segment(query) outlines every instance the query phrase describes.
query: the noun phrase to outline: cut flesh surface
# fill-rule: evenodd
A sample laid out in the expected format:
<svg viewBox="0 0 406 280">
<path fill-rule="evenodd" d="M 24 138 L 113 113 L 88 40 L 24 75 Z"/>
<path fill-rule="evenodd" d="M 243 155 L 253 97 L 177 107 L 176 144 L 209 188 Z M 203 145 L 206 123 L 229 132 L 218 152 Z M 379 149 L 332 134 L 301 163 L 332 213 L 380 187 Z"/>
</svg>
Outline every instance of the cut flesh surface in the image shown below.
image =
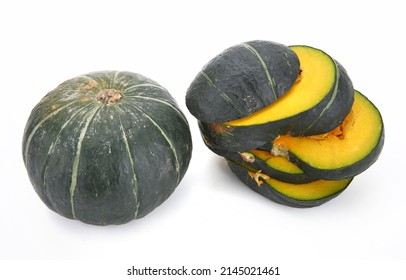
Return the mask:
<svg viewBox="0 0 406 280">
<path fill-rule="evenodd" d="M 320 50 L 305 46 L 294 46 L 290 48 L 298 55 L 301 71 L 299 78 L 289 91 L 283 96 L 270 105 L 259 111 L 243 118 L 227 122 L 226 125 L 237 126 L 246 126 L 262 124 L 287 118 L 301 113 L 314 107 L 333 90 L 336 85 L 338 68 L 334 60 L 327 54 Z"/>
<path fill-rule="evenodd" d="M 287 151 L 308 165 L 317 169 L 332 170 L 350 166 L 362 160 L 370 154 L 380 143 L 383 138 L 383 124 L 381 116 L 376 107 L 364 96 L 356 90 L 354 103 L 351 112 L 339 127 L 331 132 L 321 135 L 303 137 L 281 136 L 274 141 L 273 145 L 275 150 Z"/>
<path fill-rule="evenodd" d="M 277 156 L 273 155 L 270 151 L 262 150 L 251 150 L 250 153 L 262 160 L 270 167 L 283 172 L 294 174 L 301 174 L 304 172 L 299 167 L 285 158 L 281 156 Z"/>
<path fill-rule="evenodd" d="M 302 184 L 295 184 L 279 181 L 265 174 L 246 165 L 239 165 L 235 163 L 231 163 L 232 170 L 242 179 L 252 187 L 255 186 L 255 189 L 270 188 L 282 195 L 291 199 L 301 201 L 315 201 L 329 197 L 341 192 L 349 185 L 353 178 L 349 178 L 340 180 L 319 180 Z M 243 173 L 246 173 L 246 181 L 244 178 Z"/>
<path fill-rule="evenodd" d="M 271 178 L 265 180 L 266 183 L 277 191 L 291 198 L 299 200 L 312 200 L 324 198 L 334 194 L 346 188 L 352 179 L 346 179 L 334 181 L 322 180 L 318 180 L 313 182 L 302 184 L 292 184 L 284 182 Z"/>
</svg>

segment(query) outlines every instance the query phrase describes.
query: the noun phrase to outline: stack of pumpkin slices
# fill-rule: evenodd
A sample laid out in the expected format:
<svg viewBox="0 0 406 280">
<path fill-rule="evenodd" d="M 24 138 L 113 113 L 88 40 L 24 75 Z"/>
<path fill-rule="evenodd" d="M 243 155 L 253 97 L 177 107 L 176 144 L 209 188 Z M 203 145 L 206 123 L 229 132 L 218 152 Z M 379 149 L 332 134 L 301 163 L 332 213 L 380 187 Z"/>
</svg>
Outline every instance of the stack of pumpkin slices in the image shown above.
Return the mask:
<svg viewBox="0 0 406 280">
<path fill-rule="evenodd" d="M 200 130 L 206 146 L 215 153 L 225 158 L 234 174 L 249 187 L 255 191 L 276 202 L 295 207 L 311 207 L 320 205 L 335 197 L 347 188 L 354 177 L 367 169 L 378 159 L 384 143 L 384 128 L 382 118 L 379 111 L 369 99 L 353 88 L 353 84 L 344 67 L 324 51 L 308 46 L 286 46 L 278 43 L 266 41 L 250 41 L 232 47 L 222 52 L 205 65 L 189 87 L 186 97 L 186 104 L 189 110 L 198 120 Z"/>
</svg>

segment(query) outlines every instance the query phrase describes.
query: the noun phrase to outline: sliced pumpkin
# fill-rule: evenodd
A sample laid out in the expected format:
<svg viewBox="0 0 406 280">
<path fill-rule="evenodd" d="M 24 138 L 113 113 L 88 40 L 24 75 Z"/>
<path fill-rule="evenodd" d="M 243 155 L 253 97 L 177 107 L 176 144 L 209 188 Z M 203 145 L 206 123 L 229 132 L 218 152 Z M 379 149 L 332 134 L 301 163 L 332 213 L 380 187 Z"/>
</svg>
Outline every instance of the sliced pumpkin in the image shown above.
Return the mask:
<svg viewBox="0 0 406 280">
<path fill-rule="evenodd" d="M 345 69 L 336 61 L 322 51 L 308 46 L 297 46 L 292 48 L 299 58 L 302 70 L 301 77 L 287 93 L 265 108 L 246 117 L 223 123 L 212 123 L 198 122 L 203 138 L 212 145 L 224 150 L 237 151 L 245 151 L 257 148 L 264 145 L 278 136 L 286 134 L 297 136 L 304 136 L 327 133 L 339 125 L 349 113 L 353 104 L 354 94 L 352 83 Z"/>
<path fill-rule="evenodd" d="M 254 155 L 256 157 L 264 161 L 268 164 L 268 166 L 294 174 L 301 174 L 304 172 L 299 167 L 285 158 L 281 156 L 277 155 L 277 156 L 268 151 L 262 150 L 251 150 L 250 153 Z"/>
<path fill-rule="evenodd" d="M 206 146 L 213 152 L 220 156 L 237 163 L 249 166 L 249 168 L 260 170 L 272 177 L 278 180 L 290 183 L 305 183 L 317 180 L 317 179 L 312 177 L 305 173 L 295 164 L 281 156 L 274 156 L 270 151 L 264 150 L 252 150 L 245 152 L 235 152 L 226 150 L 218 149 L 206 143 Z"/>
<path fill-rule="evenodd" d="M 326 202 L 339 195 L 342 191 L 346 189 L 352 180 L 352 178 L 332 181 L 322 180 L 318 180 L 313 182 L 302 184 L 293 184 L 280 181 L 275 179 L 260 171 L 252 169 L 245 165 L 240 165 L 232 161 L 228 161 L 228 165 L 234 174 L 251 189 L 276 202 L 286 205 L 296 207 L 311 207 L 318 206 Z"/>
<path fill-rule="evenodd" d="M 335 180 L 352 177 L 364 171 L 376 161 L 382 149 L 384 141 L 384 128 L 382 118 L 378 110 L 371 101 L 359 92 L 355 91 L 355 100 L 351 112 L 340 126 L 328 133 L 320 135 L 301 137 L 294 137 L 287 135 L 278 137 L 273 143 L 273 151 L 277 153 L 288 154 L 288 157 L 307 173 L 311 174 L 318 178 Z"/>
<path fill-rule="evenodd" d="M 300 70 L 299 61 L 295 53 L 287 46 L 274 42 L 255 40 L 232 46 L 216 56 L 203 67 L 191 84 L 186 93 L 186 105 L 190 111 L 198 120 L 209 123 L 218 123 L 244 117 L 265 107 L 272 103 L 289 90 L 296 80 Z"/>
<path fill-rule="evenodd" d="M 248 126 L 262 124 L 288 118 L 306 111 L 313 108 L 329 95 L 335 95 L 338 87 L 339 71 L 335 61 L 327 54 L 321 50 L 306 46 L 292 46 L 291 48 L 299 58 L 301 71 L 298 79 L 286 94 L 273 103 L 261 110 L 246 117 L 225 123 L 232 126 Z M 324 111 L 321 109 L 320 114 Z"/>
<path fill-rule="evenodd" d="M 291 162 L 284 157 L 280 155 L 273 155 L 270 151 L 262 150 L 252 150 L 247 154 L 252 154 L 255 158 L 258 168 L 267 174 L 268 174 L 274 178 L 281 181 L 298 184 L 299 183 L 306 183 L 311 182 L 317 180 L 307 174 L 295 164 Z M 240 154 L 245 154 L 244 152 Z"/>
</svg>

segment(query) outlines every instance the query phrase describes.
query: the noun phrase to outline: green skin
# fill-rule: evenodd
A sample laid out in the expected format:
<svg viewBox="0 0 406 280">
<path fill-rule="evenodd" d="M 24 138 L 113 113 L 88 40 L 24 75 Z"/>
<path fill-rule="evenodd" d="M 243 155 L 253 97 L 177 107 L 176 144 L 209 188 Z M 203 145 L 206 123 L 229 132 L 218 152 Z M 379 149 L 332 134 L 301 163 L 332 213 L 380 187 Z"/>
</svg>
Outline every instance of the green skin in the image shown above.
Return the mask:
<svg viewBox="0 0 406 280">
<path fill-rule="evenodd" d="M 310 174 L 316 178 L 327 180 L 340 180 L 353 177 L 360 174 L 366 170 L 376 162 L 380 155 L 384 146 L 385 136 L 384 130 L 382 130 L 379 140 L 374 148 L 369 152 L 367 156 L 352 164 L 336 169 L 321 169 L 314 166 L 304 158 L 300 158 L 295 153 L 289 152 L 288 156 L 290 161 L 294 163 L 300 168 L 307 174 Z M 265 149 L 271 149 L 271 145 L 262 147 Z"/>
<path fill-rule="evenodd" d="M 384 126 L 382 121 L 382 128 L 376 144 L 372 150 L 368 152 L 365 157 L 352 164 L 336 169 L 321 169 L 314 166 L 304 158 L 300 158 L 299 156 L 291 152 L 288 152 L 288 156 L 289 160 L 303 170 L 304 174 L 294 174 L 290 175 L 281 173 L 268 166 L 264 161 L 256 158 L 253 163 L 244 162 L 240 155 L 241 153 L 224 150 L 214 146 L 206 141 L 206 146 L 212 151 L 217 154 L 240 164 L 243 163 L 255 169 L 260 170 L 272 177 L 281 181 L 292 183 L 307 183 L 315 179 L 312 178 L 328 180 L 340 180 L 353 177 L 360 174 L 366 170 L 377 161 L 382 151 L 385 140 Z M 261 149 L 271 151 L 272 149 L 272 140 L 270 142 L 258 148 Z M 379 110 L 374 106 L 378 114 Z"/>
<path fill-rule="evenodd" d="M 280 204 L 292 207 L 301 208 L 306 208 L 319 206 L 327 202 L 336 197 L 344 191 L 348 186 L 351 182 L 351 180 L 343 186 L 341 190 L 334 194 L 319 199 L 309 200 L 302 200 L 294 199 L 283 194 L 277 191 L 270 186 L 266 182 L 259 186 L 258 186 L 257 182 L 253 179 L 251 177 L 247 172 L 251 171 L 236 163 L 231 161 L 227 161 L 228 164 L 232 172 L 246 185 L 251 189 L 256 192 L 271 200 Z"/>
<path fill-rule="evenodd" d="M 289 157 L 291 161 L 297 164 L 303 171 L 316 177 L 321 179 L 328 180 L 340 180 L 353 177 L 360 174 L 366 170 L 376 162 L 380 155 L 383 148 L 384 142 L 384 132 L 382 132 L 380 139 L 378 143 L 375 147 L 366 157 L 359 161 L 355 163 L 341 168 L 335 169 L 319 169 L 312 166 L 307 162 L 299 158 L 293 153 L 289 153 Z"/>
<path fill-rule="evenodd" d="M 23 157 L 30 180 L 37 194 L 48 207 L 62 216 L 97 225 L 122 224 L 146 215 L 166 200 L 173 192 L 183 177 L 188 167 L 192 150 L 191 136 L 187 121 L 168 91 L 152 80 L 134 73 L 106 71 L 90 73 L 68 80 L 46 95 L 33 109 L 26 126 L 23 138 Z"/>
<path fill-rule="evenodd" d="M 198 120 L 208 123 L 219 123 L 241 118 L 249 115 L 267 106 L 285 94 L 292 86 L 298 77 L 300 70 L 299 60 L 296 54 L 286 46 L 277 43 L 265 41 L 251 41 L 230 47 L 212 59 L 199 73 L 188 88 L 186 96 L 186 104 L 189 110 Z"/>
<path fill-rule="evenodd" d="M 280 135 L 288 134 L 294 136 L 301 136 L 316 135 L 326 133 L 334 129 L 343 121 L 350 111 L 354 100 L 354 91 L 352 83 L 345 69 L 336 61 L 337 68 L 336 75 L 337 78 L 336 83 L 322 101 L 312 108 L 296 115 L 280 120 L 257 125 L 247 126 L 231 126 L 221 123 L 211 123 L 199 122 L 199 126 L 202 136 L 208 144 L 216 148 L 226 150 L 239 152 L 258 148 L 274 140 Z"/>
<path fill-rule="evenodd" d="M 305 173 L 291 173 L 281 170 L 276 167 L 269 166 L 265 161 L 247 152 L 240 153 L 238 152 L 232 152 L 225 150 L 221 150 L 213 148 L 214 147 L 207 146 L 209 149 L 218 155 L 223 157 L 227 160 L 233 161 L 237 164 L 246 165 L 253 169 L 258 170 L 267 175 L 280 181 L 296 184 L 301 184 L 311 182 L 319 179 L 312 177 Z"/>
<path fill-rule="evenodd" d="M 307 174 L 309 174 L 313 177 L 326 180 L 340 180 L 353 177 L 360 174 L 366 170 L 376 162 L 380 155 L 382 151 L 384 145 L 385 139 L 385 134 L 384 125 L 379 111 L 370 100 L 372 105 L 380 117 L 382 125 L 382 129 L 375 145 L 372 150 L 368 151 L 367 155 L 363 158 L 352 164 L 335 169 L 321 169 L 314 166 L 305 158 L 301 158 L 297 155 L 289 151 L 288 156 L 289 160 L 294 163 L 300 168 Z M 261 148 L 268 151 L 272 150 L 272 142 L 270 142 L 261 147 Z M 357 93 L 362 95 L 359 91 Z"/>
</svg>

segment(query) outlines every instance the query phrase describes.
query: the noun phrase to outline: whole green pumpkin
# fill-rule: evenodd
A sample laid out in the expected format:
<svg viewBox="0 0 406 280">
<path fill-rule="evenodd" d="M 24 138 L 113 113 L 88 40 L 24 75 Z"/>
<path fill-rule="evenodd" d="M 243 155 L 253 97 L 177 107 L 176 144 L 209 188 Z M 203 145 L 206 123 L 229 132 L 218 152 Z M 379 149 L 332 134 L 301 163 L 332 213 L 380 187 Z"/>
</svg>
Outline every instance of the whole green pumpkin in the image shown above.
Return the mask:
<svg viewBox="0 0 406 280">
<path fill-rule="evenodd" d="M 136 73 L 112 71 L 102 71 L 79 76 L 64 82 L 45 96 L 33 109 L 26 125 L 23 138 L 23 158 L 31 182 L 38 195 L 49 208 L 65 217 L 79 220 L 87 223 L 101 225 L 126 223 L 134 219 L 145 216 L 162 203 L 171 195 L 182 179 L 188 167 L 191 158 L 192 144 L 188 122 L 173 98 L 167 90 L 154 81 Z"/>
</svg>

